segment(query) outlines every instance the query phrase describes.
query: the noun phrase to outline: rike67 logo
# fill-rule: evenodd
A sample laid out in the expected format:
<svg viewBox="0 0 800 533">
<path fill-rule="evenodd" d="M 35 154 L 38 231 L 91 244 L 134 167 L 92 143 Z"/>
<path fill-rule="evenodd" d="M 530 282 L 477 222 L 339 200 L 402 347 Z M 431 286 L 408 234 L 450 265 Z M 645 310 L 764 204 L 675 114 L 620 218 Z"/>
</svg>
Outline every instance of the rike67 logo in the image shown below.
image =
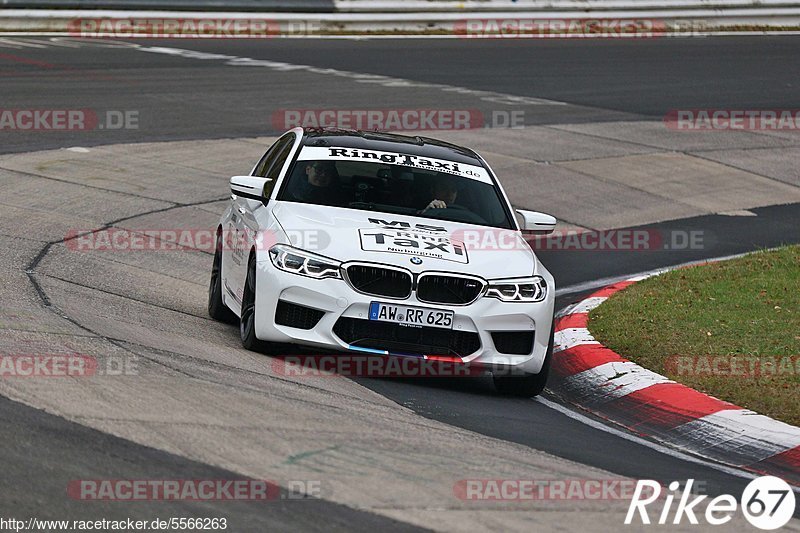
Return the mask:
<svg viewBox="0 0 800 533">
<path fill-rule="evenodd" d="M 739 502 L 731 494 L 722 494 L 706 503 L 704 513 L 701 513 L 701 505 L 708 496 L 702 495 L 692 498 L 693 479 L 689 479 L 680 493 L 680 482 L 674 481 L 670 483 L 666 495 L 662 495 L 662 486 L 655 480 L 638 480 L 624 523 L 628 525 L 640 520 L 642 524 L 655 523 L 661 525 L 669 523 L 676 525 L 683 523 L 684 517 L 691 525 L 698 525 L 702 517 L 708 525 L 724 525 L 732 520 L 739 506 L 747 521 L 756 528 L 763 530 L 775 530 L 787 524 L 794 514 L 796 502 L 792 487 L 782 479 L 772 476 L 765 476 L 754 479 L 746 486 Z M 652 505 L 657 501 L 664 504 L 659 511 L 658 504 Z M 649 511 L 657 511 L 652 520 Z M 677 500 L 676 504 L 673 512 L 673 503 Z"/>
</svg>

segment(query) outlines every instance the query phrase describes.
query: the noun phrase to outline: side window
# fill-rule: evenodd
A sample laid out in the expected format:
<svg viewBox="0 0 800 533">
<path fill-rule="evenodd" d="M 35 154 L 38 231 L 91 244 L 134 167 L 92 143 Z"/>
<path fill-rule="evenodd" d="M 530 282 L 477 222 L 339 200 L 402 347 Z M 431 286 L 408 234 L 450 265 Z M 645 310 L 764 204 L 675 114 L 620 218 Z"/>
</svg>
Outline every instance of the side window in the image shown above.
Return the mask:
<svg viewBox="0 0 800 533">
<path fill-rule="evenodd" d="M 278 140 L 271 146 L 259 162 L 254 171 L 252 176 L 256 176 L 263 177 L 266 173 L 266 171 L 272 161 L 273 160 L 277 150 L 281 144 L 281 140 Z"/>
<path fill-rule="evenodd" d="M 277 156 L 279 156 L 288 142 L 289 148 L 293 143 L 295 138 L 295 134 L 289 134 L 277 140 L 268 150 L 259 162 L 253 173 L 254 176 L 266 177 L 268 171 L 274 162 Z"/>
<path fill-rule="evenodd" d="M 287 136 L 283 145 L 276 153 L 276 156 L 267 171 L 266 176 L 273 179 L 277 179 L 290 153 L 294 143 L 295 137 L 294 135 Z"/>
</svg>

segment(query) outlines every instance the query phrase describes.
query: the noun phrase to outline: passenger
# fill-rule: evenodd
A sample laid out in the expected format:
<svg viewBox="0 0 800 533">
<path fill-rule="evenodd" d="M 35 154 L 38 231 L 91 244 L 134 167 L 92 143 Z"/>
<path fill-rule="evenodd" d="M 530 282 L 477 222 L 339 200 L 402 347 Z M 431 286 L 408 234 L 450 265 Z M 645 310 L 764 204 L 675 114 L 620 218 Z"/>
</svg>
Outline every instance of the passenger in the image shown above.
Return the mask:
<svg viewBox="0 0 800 533">
<path fill-rule="evenodd" d="M 420 211 L 420 213 L 424 213 L 432 209 L 444 209 L 455 203 L 458 195 L 458 189 L 456 185 L 452 180 L 446 179 L 439 179 L 434 185 L 432 189 L 432 194 L 433 198 L 425 208 Z"/>
</svg>

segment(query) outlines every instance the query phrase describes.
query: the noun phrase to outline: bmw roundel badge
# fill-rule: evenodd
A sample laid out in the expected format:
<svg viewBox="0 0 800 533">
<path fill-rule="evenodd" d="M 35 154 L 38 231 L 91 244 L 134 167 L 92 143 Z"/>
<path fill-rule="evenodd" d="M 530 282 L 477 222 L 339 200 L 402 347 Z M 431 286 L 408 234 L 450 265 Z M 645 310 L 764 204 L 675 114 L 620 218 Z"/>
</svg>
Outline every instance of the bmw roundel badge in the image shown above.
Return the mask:
<svg viewBox="0 0 800 533">
<path fill-rule="evenodd" d="M 423 261 L 421 258 L 417 257 L 412 257 L 410 260 L 412 264 L 417 265 L 419 265 L 423 263 Z"/>
</svg>

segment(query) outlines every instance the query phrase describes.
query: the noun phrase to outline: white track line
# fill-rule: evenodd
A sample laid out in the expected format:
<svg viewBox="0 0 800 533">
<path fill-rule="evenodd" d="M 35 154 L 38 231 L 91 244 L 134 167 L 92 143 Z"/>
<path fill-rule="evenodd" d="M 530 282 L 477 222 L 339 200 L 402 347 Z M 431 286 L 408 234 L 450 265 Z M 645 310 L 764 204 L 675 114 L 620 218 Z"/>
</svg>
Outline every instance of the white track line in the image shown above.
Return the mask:
<svg viewBox="0 0 800 533">
<path fill-rule="evenodd" d="M 636 436 L 606 425 L 579 413 L 563 405 L 541 397 L 534 397 L 533 400 L 574 420 L 593 428 L 634 443 L 651 449 L 658 452 L 680 460 L 696 464 L 716 470 L 726 474 L 745 479 L 754 479 L 762 475 L 738 469 L 717 463 L 706 461 L 696 457 Z M 800 487 L 792 486 L 795 492 L 800 494 Z"/>
<path fill-rule="evenodd" d="M 449 95 L 454 93 L 479 98 L 480 100 L 512 106 L 538 105 L 559 106 L 570 105 L 564 102 L 540 98 L 522 96 L 437 83 L 419 81 L 376 74 L 365 73 L 329 68 L 324 68 L 308 65 L 205 52 L 190 49 L 156 46 L 133 46 L 132 50 L 197 60 L 205 60 L 216 61 L 229 66 L 263 68 L 279 72 L 298 71 L 347 79 L 357 83 L 376 85 L 392 88 L 429 89 L 442 91 Z"/>
</svg>

